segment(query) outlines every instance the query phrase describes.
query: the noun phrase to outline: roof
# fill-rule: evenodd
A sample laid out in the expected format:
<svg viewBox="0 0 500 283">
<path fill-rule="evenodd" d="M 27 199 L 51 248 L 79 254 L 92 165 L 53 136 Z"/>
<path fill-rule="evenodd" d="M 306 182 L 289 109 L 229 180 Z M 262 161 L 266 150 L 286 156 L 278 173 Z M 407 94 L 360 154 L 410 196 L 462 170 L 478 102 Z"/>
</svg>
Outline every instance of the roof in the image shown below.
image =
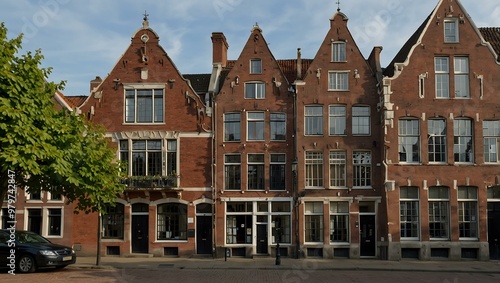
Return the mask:
<svg viewBox="0 0 500 283">
<path fill-rule="evenodd" d="M 208 91 L 210 82 L 211 74 L 183 74 L 184 78 L 190 81 L 192 87 L 196 92 L 197 93 L 205 93 Z"/>
<path fill-rule="evenodd" d="M 497 61 L 500 61 L 500 27 L 482 27 L 484 28 L 479 28 L 479 30 L 486 41 L 490 43 L 492 46 L 497 56 Z"/>
<path fill-rule="evenodd" d="M 84 103 L 87 98 L 87 96 L 64 96 L 64 98 L 67 102 L 73 109 L 80 106 Z"/>
</svg>

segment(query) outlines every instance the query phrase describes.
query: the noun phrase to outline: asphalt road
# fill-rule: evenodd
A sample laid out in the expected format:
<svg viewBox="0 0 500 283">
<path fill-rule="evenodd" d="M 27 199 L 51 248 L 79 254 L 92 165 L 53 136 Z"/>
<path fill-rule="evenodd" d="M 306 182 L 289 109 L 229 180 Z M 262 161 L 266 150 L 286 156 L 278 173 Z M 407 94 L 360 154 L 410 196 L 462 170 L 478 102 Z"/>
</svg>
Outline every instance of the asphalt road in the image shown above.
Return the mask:
<svg viewBox="0 0 500 283">
<path fill-rule="evenodd" d="M 169 266 L 153 268 L 109 268 L 99 269 L 70 267 L 62 270 L 41 270 L 36 273 L 11 275 L 3 271 L 0 275 L 0 282 L 19 283 L 102 283 L 107 282 L 130 283 L 137 282 L 142 283 L 177 282 L 181 283 L 202 282 L 233 283 L 242 282 L 275 283 L 279 282 L 286 283 L 299 283 L 312 282 L 316 283 L 329 282 L 354 282 L 358 283 L 371 282 L 400 282 L 411 283 L 415 282 L 438 283 L 464 283 L 468 282 L 495 283 L 500 282 L 500 274 L 457 272 L 459 273 L 439 272 L 379 271 L 331 270 L 314 270 L 300 269 L 278 270 L 234 269 L 180 269 Z"/>
</svg>

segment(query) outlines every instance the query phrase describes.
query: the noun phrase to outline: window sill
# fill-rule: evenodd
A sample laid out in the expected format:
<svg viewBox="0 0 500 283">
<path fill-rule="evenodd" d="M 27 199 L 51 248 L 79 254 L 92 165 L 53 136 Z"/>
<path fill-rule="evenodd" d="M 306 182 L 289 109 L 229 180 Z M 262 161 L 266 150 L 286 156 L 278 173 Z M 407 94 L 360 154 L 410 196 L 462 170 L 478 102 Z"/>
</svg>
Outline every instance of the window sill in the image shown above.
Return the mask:
<svg viewBox="0 0 500 283">
<path fill-rule="evenodd" d="M 152 243 L 186 243 L 189 241 L 185 239 L 175 239 L 173 240 L 156 240 Z"/>
<path fill-rule="evenodd" d="M 110 243 L 111 242 L 125 242 L 125 240 L 121 238 L 101 238 L 101 241 L 104 242 Z"/>
</svg>

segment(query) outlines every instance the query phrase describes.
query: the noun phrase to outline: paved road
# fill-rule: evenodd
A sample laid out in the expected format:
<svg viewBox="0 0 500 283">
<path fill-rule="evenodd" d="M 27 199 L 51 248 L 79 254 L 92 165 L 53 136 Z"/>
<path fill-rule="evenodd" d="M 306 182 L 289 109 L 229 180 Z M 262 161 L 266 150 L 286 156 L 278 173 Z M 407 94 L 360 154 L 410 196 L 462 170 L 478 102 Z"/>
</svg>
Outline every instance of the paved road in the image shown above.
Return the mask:
<svg viewBox="0 0 500 283">
<path fill-rule="evenodd" d="M 280 282 L 285 283 L 302 283 L 343 282 L 370 283 L 375 282 L 440 283 L 464 283 L 468 282 L 493 283 L 500 283 L 500 273 L 470 273 L 460 272 L 456 273 L 442 272 L 376 271 L 335 270 L 293 269 L 282 270 L 278 269 L 267 270 L 251 269 L 181 269 L 170 266 L 160 266 L 155 268 L 151 267 L 141 268 L 102 268 L 96 269 L 71 267 L 61 270 L 44 270 L 31 274 L 18 274 L 14 276 L 4 273 L 0 274 L 0 282 L 19 283 L 104 283 L 112 282 L 123 283 L 132 283 L 136 282 L 145 283 L 175 282 L 186 283 L 194 282 L 199 283 L 235 283 L 239 282 L 274 283 Z"/>
</svg>

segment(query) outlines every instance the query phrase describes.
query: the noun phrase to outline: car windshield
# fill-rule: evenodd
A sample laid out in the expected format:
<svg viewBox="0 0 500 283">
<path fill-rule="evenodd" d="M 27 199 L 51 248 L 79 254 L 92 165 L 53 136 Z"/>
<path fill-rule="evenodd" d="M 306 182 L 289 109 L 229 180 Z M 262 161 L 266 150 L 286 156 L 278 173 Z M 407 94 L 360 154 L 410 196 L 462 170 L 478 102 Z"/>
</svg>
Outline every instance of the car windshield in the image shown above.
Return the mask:
<svg viewBox="0 0 500 283">
<path fill-rule="evenodd" d="M 19 243 L 49 243 L 49 241 L 43 237 L 35 233 L 30 232 L 26 232 L 18 231 L 20 232 L 16 232 L 16 238 Z"/>
</svg>

